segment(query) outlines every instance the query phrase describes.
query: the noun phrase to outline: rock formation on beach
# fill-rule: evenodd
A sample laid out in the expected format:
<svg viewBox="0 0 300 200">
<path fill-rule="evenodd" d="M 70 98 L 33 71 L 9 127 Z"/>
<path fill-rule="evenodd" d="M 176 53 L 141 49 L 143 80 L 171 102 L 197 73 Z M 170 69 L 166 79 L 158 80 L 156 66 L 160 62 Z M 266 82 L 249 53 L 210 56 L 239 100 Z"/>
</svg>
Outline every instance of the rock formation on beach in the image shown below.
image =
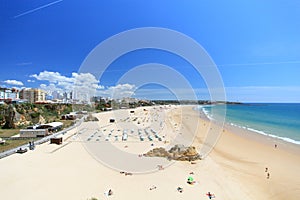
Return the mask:
<svg viewBox="0 0 300 200">
<path fill-rule="evenodd" d="M 176 145 L 173 147 L 168 151 L 161 147 L 159 148 L 155 148 L 144 154 L 144 156 L 149 157 L 164 157 L 170 160 L 186 161 L 190 161 L 201 160 L 201 157 L 194 146 L 184 147 L 186 146 L 180 145 Z"/>
<path fill-rule="evenodd" d="M 96 117 L 90 114 L 86 117 L 85 121 L 87 122 L 90 121 L 98 121 L 100 120 Z"/>
</svg>

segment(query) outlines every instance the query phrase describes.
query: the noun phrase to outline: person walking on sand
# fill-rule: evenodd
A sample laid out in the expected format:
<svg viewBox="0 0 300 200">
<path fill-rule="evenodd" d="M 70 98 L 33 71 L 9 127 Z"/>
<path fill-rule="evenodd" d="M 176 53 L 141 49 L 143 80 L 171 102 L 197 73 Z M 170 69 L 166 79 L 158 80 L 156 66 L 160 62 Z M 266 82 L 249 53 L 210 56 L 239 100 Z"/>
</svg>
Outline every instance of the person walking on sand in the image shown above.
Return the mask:
<svg viewBox="0 0 300 200">
<path fill-rule="evenodd" d="M 104 195 L 108 197 L 109 196 L 113 195 L 113 193 L 111 189 L 110 189 L 106 192 L 104 192 Z"/>
<path fill-rule="evenodd" d="M 215 198 L 215 195 L 209 192 L 205 195 L 207 195 L 209 199 Z"/>
<path fill-rule="evenodd" d="M 177 189 L 178 192 L 182 193 L 183 192 L 183 188 L 179 187 Z"/>
<path fill-rule="evenodd" d="M 270 173 L 267 173 L 267 179 L 271 178 L 270 177 Z"/>
<path fill-rule="evenodd" d="M 268 167 L 266 167 L 265 170 L 265 172 L 268 172 Z"/>
<path fill-rule="evenodd" d="M 149 190 L 153 190 L 157 188 L 157 187 L 153 185 L 152 188 L 151 186 Z"/>
</svg>

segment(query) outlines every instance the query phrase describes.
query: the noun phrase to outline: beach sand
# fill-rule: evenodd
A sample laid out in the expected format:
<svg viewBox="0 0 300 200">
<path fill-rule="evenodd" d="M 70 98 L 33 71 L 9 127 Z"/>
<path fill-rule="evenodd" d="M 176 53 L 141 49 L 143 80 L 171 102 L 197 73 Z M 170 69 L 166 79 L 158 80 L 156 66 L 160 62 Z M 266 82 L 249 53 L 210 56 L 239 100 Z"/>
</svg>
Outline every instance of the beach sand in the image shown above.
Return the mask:
<svg viewBox="0 0 300 200">
<path fill-rule="evenodd" d="M 191 142 L 201 151 L 208 132 L 218 129 L 214 123 L 209 121 L 204 115 L 194 111 L 192 106 L 165 106 L 161 107 L 146 107 L 134 109 L 134 113 L 124 110 L 96 114 L 100 122 L 85 122 L 64 135 L 64 141 L 62 145 L 56 145 L 47 143 L 37 146 L 35 150 L 22 154 L 15 154 L 0 160 L 0 191 L 1 199 L 20 200 L 29 200 L 41 199 L 45 200 L 62 199 L 84 200 L 93 197 L 100 199 L 202 199 L 208 199 L 206 192 L 214 193 L 216 199 L 241 199 L 245 200 L 286 199 L 300 199 L 300 147 L 233 127 L 225 127 L 216 145 L 209 155 L 193 164 L 189 162 L 171 162 L 161 158 L 148 158 L 138 156 L 155 147 L 163 147 L 168 148 L 177 143 L 189 144 Z M 146 136 L 145 129 L 153 136 L 151 129 L 159 133 L 160 141 L 153 137 L 153 141 L 149 141 Z M 196 182 L 193 186 L 186 183 L 188 176 L 193 177 Z M 145 141 L 140 141 L 138 130 L 142 131 Z M 124 130 L 128 136 L 127 141 L 121 141 Z M 107 197 L 104 193 L 111 189 L 114 194 Z M 115 118 L 116 123 L 109 123 L 110 118 Z M 177 191 L 178 186 L 184 189 L 182 193 Z M 158 169 L 157 164 L 163 165 L 163 170 Z M 119 172 L 130 172 L 129 176 Z M 269 172 L 264 172 L 267 166 Z M 271 174 L 267 180 L 267 173 Z M 277 144 L 277 149 L 273 146 Z"/>
</svg>

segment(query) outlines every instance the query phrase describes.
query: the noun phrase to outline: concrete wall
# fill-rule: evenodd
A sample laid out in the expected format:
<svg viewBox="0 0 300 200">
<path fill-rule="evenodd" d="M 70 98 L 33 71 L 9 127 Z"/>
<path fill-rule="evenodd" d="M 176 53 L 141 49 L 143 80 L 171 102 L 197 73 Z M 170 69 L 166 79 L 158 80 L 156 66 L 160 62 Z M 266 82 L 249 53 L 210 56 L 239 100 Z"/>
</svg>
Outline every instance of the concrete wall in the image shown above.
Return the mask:
<svg viewBox="0 0 300 200">
<path fill-rule="evenodd" d="M 20 137 L 31 137 L 46 136 L 48 135 L 48 130 L 46 129 L 21 129 L 20 132 Z"/>
</svg>

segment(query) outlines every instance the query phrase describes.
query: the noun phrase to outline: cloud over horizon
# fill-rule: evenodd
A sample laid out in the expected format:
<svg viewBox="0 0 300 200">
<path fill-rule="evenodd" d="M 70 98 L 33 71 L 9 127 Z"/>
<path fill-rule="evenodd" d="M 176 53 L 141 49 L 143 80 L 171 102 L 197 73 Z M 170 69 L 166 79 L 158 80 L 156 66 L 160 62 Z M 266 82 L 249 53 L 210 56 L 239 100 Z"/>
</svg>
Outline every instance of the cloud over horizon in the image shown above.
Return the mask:
<svg viewBox="0 0 300 200">
<path fill-rule="evenodd" d="M 34 74 L 29 77 L 31 77 L 36 79 L 39 81 L 44 81 L 45 83 L 40 84 L 41 89 L 45 90 L 46 92 L 50 94 L 55 91 L 61 93 L 66 92 L 70 92 L 74 90 L 82 91 L 86 92 L 90 92 L 94 90 L 103 88 L 103 86 L 100 86 L 98 81 L 92 74 L 88 73 L 79 73 L 81 74 L 75 73 L 75 72 L 71 74 L 71 78 L 60 74 L 59 72 L 43 71 L 38 74 Z"/>
<path fill-rule="evenodd" d="M 93 74 L 89 73 L 77 73 L 73 72 L 70 77 L 62 75 L 58 72 L 43 71 L 37 74 L 30 75 L 31 78 L 35 78 L 36 80 L 45 82 L 40 84 L 40 88 L 44 90 L 49 94 L 52 94 L 53 92 L 57 92 L 61 93 L 74 91 L 76 98 L 86 99 L 92 96 L 98 96 L 118 98 L 129 97 L 133 95 L 136 88 L 133 84 L 119 84 L 115 86 L 110 86 L 106 87 L 99 84 L 99 80 L 97 80 Z M 29 81 L 33 82 L 34 80 Z"/>
<path fill-rule="evenodd" d="M 3 82 L 10 85 L 23 86 L 24 85 L 21 81 L 13 80 L 7 80 L 3 81 Z"/>
<path fill-rule="evenodd" d="M 102 91 L 105 93 L 109 96 L 113 98 L 118 99 L 125 97 L 130 97 L 134 95 L 135 93 L 136 87 L 135 85 L 126 83 L 127 84 L 119 84 L 115 86 L 112 86 L 108 87 L 104 90 Z M 101 95 L 101 90 L 100 93 Z"/>
</svg>

